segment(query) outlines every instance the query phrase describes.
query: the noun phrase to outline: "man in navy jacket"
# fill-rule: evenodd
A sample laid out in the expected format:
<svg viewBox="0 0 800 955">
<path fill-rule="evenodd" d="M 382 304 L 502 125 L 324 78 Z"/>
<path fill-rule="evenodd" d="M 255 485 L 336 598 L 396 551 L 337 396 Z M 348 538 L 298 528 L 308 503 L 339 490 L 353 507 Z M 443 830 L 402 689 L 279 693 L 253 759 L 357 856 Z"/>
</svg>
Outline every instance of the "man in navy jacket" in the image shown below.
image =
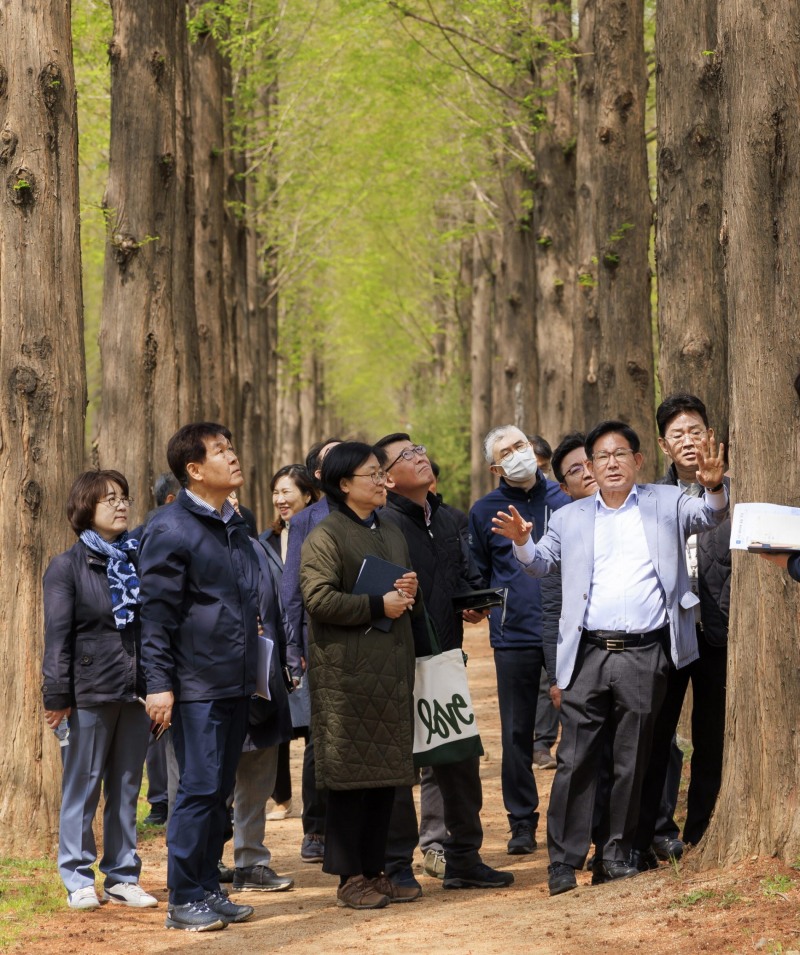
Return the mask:
<svg viewBox="0 0 800 955">
<path fill-rule="evenodd" d="M 571 501 L 555 482 L 548 481 L 537 465 L 533 450 L 525 434 L 512 424 L 490 430 L 484 441 L 484 454 L 492 472 L 500 477 L 500 486 L 473 504 L 469 517 L 470 543 L 475 561 L 487 586 L 509 588 L 505 612 L 495 609 L 490 614 L 490 638 L 496 666 L 502 742 L 501 787 L 511 832 L 508 848 L 509 855 L 530 853 L 536 848 L 535 833 L 538 822 L 538 792 L 532 769 L 540 677 L 544 661 L 542 645 L 543 611 L 540 583 L 526 575 L 512 553 L 511 542 L 492 533 L 492 517 L 512 504 L 534 525 L 535 540 L 547 530 L 550 513 Z M 554 739 L 557 727 L 557 715 L 554 708 L 551 714 Z M 557 618 L 559 609 L 557 599 L 553 611 Z"/>
<path fill-rule="evenodd" d="M 166 927 L 194 931 L 222 928 L 252 916 L 253 907 L 236 905 L 221 894 L 218 877 L 227 813 L 226 801 L 233 789 L 237 765 L 248 726 L 248 700 L 255 691 L 260 575 L 259 565 L 244 523 L 226 498 L 244 482 L 227 427 L 205 422 L 183 426 L 170 440 L 167 451 L 169 466 L 183 487 L 173 505 L 157 512 L 146 527 L 140 550 L 142 645 L 142 662 L 148 689 L 146 711 L 156 723 L 171 725 L 181 779 L 168 831 L 168 884 L 171 892 Z"/>
</svg>

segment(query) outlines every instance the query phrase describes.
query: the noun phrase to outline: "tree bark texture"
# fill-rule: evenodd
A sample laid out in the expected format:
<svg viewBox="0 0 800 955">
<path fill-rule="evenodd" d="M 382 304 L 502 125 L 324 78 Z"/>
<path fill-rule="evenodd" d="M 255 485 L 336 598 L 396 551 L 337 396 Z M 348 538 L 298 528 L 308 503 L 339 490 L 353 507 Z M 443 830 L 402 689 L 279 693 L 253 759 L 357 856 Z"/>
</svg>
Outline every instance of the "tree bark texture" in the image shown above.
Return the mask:
<svg viewBox="0 0 800 955">
<path fill-rule="evenodd" d="M 577 205 L 579 312 L 576 324 L 576 371 L 581 380 L 583 425 L 588 429 L 603 419 L 615 418 L 628 422 L 639 434 L 645 459 L 644 478 L 655 476 L 654 372 L 648 248 L 653 209 L 648 190 L 644 118 L 647 79 L 643 42 L 643 6 L 636 0 L 583 0 L 580 6 L 578 128 L 578 201 Z"/>
<path fill-rule="evenodd" d="M 658 184 L 656 232 L 656 263 L 658 282 L 659 368 L 662 396 L 681 391 L 699 394 L 707 406 L 712 425 L 721 436 L 728 428 L 727 310 L 724 283 L 722 250 L 718 241 L 722 206 L 722 173 L 719 110 L 719 63 L 713 53 L 716 47 L 717 0 L 676 0 L 659 4 L 656 25 L 657 78 Z"/>
<path fill-rule="evenodd" d="M 535 427 L 554 447 L 562 435 L 575 427 L 576 389 L 573 328 L 577 293 L 575 277 L 576 132 L 574 71 L 570 61 L 558 59 L 547 50 L 535 64 L 535 86 L 544 92 L 539 101 L 539 127 L 534 137 L 535 173 L 534 198 L 535 241 L 534 245 L 536 342 L 539 364 L 539 393 Z M 570 3 L 546 2 L 535 8 L 536 27 L 550 40 L 560 43 L 569 42 L 572 32 Z"/>
<path fill-rule="evenodd" d="M 722 67 L 721 116 L 723 142 L 723 238 L 729 322 L 729 361 L 734 499 L 797 505 L 800 498 L 800 413 L 792 382 L 800 367 L 800 342 L 798 273 L 800 269 L 800 83 L 797 70 L 800 46 L 796 27 L 800 13 L 798 0 L 772 5 L 752 5 L 737 0 L 719 5 L 717 54 Z M 700 852 L 704 865 L 726 864 L 750 855 L 778 856 L 788 863 L 800 856 L 800 817 L 796 810 L 800 778 L 798 752 L 800 645 L 800 587 L 781 570 L 751 555 L 734 553 L 729 642 L 726 743 L 722 785 L 718 805 Z"/>
<path fill-rule="evenodd" d="M 2 700 L 0 763 L 0 853 L 30 857 L 50 849 L 57 825 L 60 796 L 59 748 L 43 721 L 40 689 L 43 623 L 41 577 L 50 559 L 75 541 L 63 514 L 67 491 L 83 464 L 83 425 L 87 401 L 82 332 L 76 95 L 71 53 L 71 3 L 36 4 L 19 0 L 0 0 L 0 311 L 0 551 L 4 571 L 0 576 L 0 696 Z"/>
<path fill-rule="evenodd" d="M 513 424 L 528 432 L 536 425 L 538 382 L 538 364 L 536 350 L 535 283 L 531 200 L 533 185 L 530 172 L 508 151 L 498 157 L 499 174 L 498 201 L 500 225 L 495 248 L 495 309 L 493 336 L 493 358 L 491 370 L 492 392 L 492 425 Z"/>
<path fill-rule="evenodd" d="M 103 367 L 102 402 L 96 457 L 102 466 L 119 468 L 129 479 L 140 517 L 148 508 L 153 477 L 166 468 L 166 442 L 179 426 L 196 419 L 199 413 L 198 343 L 194 294 L 191 147 L 187 89 L 187 33 L 184 3 L 179 0 L 112 0 L 114 34 L 108 51 L 111 65 L 111 125 L 109 178 L 105 199 L 108 229 L 100 342 Z"/>
<path fill-rule="evenodd" d="M 493 374 L 492 353 L 492 335 L 495 301 L 494 248 L 497 238 L 496 233 L 477 231 L 473 243 L 472 272 L 473 278 L 471 328 L 471 447 L 470 470 L 471 481 L 470 492 L 471 500 L 475 501 L 490 491 L 495 482 L 483 453 L 483 439 L 495 423 L 492 417 L 492 380 Z M 479 216 L 478 225 L 483 220 Z"/>
<path fill-rule="evenodd" d="M 199 396 L 200 415 L 203 419 L 225 423 L 229 421 L 233 397 L 229 355 L 231 328 L 224 288 L 225 176 L 226 122 L 231 94 L 230 74 L 224 57 L 210 33 L 201 33 L 189 47 L 189 84 L 192 124 L 192 163 L 194 188 L 194 293 L 199 349 L 199 363 L 202 385 Z M 201 0 L 193 0 L 190 8 L 194 13 Z"/>
</svg>

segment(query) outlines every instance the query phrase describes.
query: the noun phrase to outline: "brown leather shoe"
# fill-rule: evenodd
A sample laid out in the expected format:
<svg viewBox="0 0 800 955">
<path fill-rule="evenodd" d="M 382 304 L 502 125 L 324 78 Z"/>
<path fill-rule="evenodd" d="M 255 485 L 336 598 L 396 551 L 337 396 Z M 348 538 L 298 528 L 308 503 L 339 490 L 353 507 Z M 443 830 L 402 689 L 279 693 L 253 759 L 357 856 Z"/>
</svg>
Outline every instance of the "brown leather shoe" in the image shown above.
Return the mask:
<svg viewBox="0 0 800 955">
<path fill-rule="evenodd" d="M 342 907 L 347 907 L 355 909 L 375 909 L 387 906 L 390 901 L 388 897 L 377 890 L 372 881 L 368 880 L 362 875 L 351 876 L 337 891 L 337 904 Z"/>
<path fill-rule="evenodd" d="M 393 882 L 384 874 L 370 880 L 370 882 L 376 891 L 386 896 L 391 903 L 412 902 L 419 898 L 422 894 L 422 888 L 418 885 L 399 885 Z"/>
</svg>

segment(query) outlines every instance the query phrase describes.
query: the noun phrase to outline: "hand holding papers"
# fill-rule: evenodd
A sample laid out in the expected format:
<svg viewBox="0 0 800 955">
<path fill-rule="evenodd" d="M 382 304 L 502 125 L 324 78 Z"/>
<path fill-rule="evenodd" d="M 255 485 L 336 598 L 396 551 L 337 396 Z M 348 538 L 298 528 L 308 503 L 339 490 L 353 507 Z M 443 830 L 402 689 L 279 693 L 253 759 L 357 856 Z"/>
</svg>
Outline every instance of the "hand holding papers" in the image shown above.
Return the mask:
<svg viewBox="0 0 800 955">
<path fill-rule="evenodd" d="M 731 525 L 731 534 L 730 545 L 731 549 L 745 550 L 766 555 L 785 554 L 800 550 L 800 508 L 764 503 L 740 503 L 735 505 Z"/>
</svg>

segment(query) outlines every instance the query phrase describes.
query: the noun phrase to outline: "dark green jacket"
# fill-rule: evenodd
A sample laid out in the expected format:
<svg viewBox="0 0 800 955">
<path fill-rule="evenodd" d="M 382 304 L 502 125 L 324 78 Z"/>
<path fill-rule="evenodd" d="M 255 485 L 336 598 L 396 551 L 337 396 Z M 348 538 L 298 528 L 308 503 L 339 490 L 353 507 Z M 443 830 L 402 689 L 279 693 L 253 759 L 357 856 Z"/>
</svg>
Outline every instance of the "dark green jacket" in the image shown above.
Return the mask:
<svg viewBox="0 0 800 955">
<path fill-rule="evenodd" d="M 342 790 L 413 784 L 413 712 L 414 650 L 410 615 L 406 613 L 394 621 L 388 634 L 372 627 L 369 596 L 351 594 L 365 555 L 371 554 L 407 568 L 411 566 L 405 538 L 396 527 L 381 521 L 373 530 L 335 510 L 311 532 L 302 546 L 300 580 L 303 599 L 310 622 L 308 676 L 311 694 L 312 734 L 314 740 L 317 787 Z M 421 600 L 416 601 L 413 613 L 421 613 Z"/>
</svg>

